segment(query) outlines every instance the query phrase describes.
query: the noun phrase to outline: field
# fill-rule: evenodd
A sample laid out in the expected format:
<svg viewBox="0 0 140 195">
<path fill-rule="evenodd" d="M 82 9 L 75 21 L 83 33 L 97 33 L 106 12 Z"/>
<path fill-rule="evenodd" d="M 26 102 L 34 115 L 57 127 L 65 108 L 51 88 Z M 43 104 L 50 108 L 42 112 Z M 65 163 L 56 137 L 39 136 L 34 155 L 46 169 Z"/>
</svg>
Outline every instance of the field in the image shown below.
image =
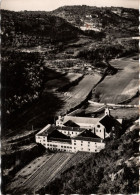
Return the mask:
<svg viewBox="0 0 140 195">
<path fill-rule="evenodd" d="M 112 109 L 111 111 L 111 115 L 116 118 L 126 119 L 129 120 L 133 118 L 137 118 L 139 114 L 139 109 L 137 108 L 119 108 L 115 109 Z"/>
<path fill-rule="evenodd" d="M 63 169 L 63 168 L 67 162 L 73 155 L 74 154 L 66 153 L 55 153 L 57 154 L 45 155 L 36 159 L 29 164 L 24 168 L 17 173 L 11 184 L 7 187 L 7 191 L 10 192 L 17 194 L 17 193 L 20 194 L 24 192 L 28 194 L 31 194 L 31 192 L 34 192 L 45 186 L 51 181 L 52 181 L 60 170 Z"/>
<path fill-rule="evenodd" d="M 110 108 L 110 113 L 114 118 L 119 119 L 124 119 L 129 120 L 138 118 L 139 114 L 139 108 Z M 100 118 L 104 116 L 104 108 L 103 111 L 96 114 L 96 117 L 100 117 Z"/>
<path fill-rule="evenodd" d="M 45 85 L 45 90 L 50 91 L 56 91 L 63 88 L 68 86 L 74 83 L 74 82 L 78 82 L 78 80 L 82 79 L 83 75 L 82 74 L 74 73 L 66 73 L 68 74 L 57 79 L 55 79 L 48 81 Z"/>
<path fill-rule="evenodd" d="M 83 101 L 85 101 L 88 96 L 92 90 L 99 81 L 101 78 L 101 76 L 97 74 L 93 74 L 95 75 L 88 75 L 84 76 L 82 80 L 81 80 L 75 85 L 74 85 L 66 90 L 62 91 L 52 92 L 48 91 L 43 93 L 39 100 L 33 106 L 28 108 L 24 113 L 20 114 L 15 118 L 14 117 L 12 127 L 18 129 L 25 131 L 26 128 L 31 129 L 32 129 L 32 125 L 34 125 L 34 129 L 38 128 L 42 128 L 44 126 L 48 123 L 53 123 L 54 121 L 54 117 L 65 114 L 71 111 L 75 108 L 79 106 Z"/>
<path fill-rule="evenodd" d="M 114 67 L 119 69 L 117 74 L 116 74 L 112 76 L 108 76 L 97 86 L 93 96 L 92 100 L 107 103 L 119 103 L 132 98 L 138 91 L 139 83 L 138 78 L 139 80 L 139 76 L 138 71 L 139 71 L 138 66 L 138 61 L 130 58 L 124 58 L 122 59 L 113 60 L 109 63 Z"/>
<path fill-rule="evenodd" d="M 94 76 L 92 75 L 86 75 L 77 85 L 72 87 L 67 90 L 69 91 L 65 91 L 62 98 L 62 94 L 61 93 L 61 97 L 63 100 L 65 102 L 63 106 L 59 112 L 57 113 L 62 114 L 64 114 L 68 112 L 72 109 L 73 109 L 79 105 L 87 98 L 89 94 L 97 83 L 98 83 L 101 77 L 99 75 L 95 74 Z"/>
<path fill-rule="evenodd" d="M 71 157 L 73 158 L 70 158 L 70 159 L 61 170 L 59 173 L 58 175 L 57 173 L 57 177 L 59 177 L 61 173 L 65 172 L 67 170 L 73 166 L 75 166 L 79 163 L 81 163 L 85 161 L 85 160 L 91 156 L 91 153 L 82 152 L 78 152 Z"/>
<path fill-rule="evenodd" d="M 80 162 L 84 162 L 91 154 L 90 153 L 82 152 L 77 152 L 76 154 L 64 153 L 59 153 L 47 155 L 47 154 L 37 158 L 30 163 L 25 167 L 18 172 L 11 183 L 8 187 L 6 192 L 22 193 L 24 192 L 29 193 L 34 192 L 47 185 L 53 180 L 57 177 L 57 179 L 60 175 L 62 173 L 71 167 L 76 165 L 76 164 Z"/>
</svg>

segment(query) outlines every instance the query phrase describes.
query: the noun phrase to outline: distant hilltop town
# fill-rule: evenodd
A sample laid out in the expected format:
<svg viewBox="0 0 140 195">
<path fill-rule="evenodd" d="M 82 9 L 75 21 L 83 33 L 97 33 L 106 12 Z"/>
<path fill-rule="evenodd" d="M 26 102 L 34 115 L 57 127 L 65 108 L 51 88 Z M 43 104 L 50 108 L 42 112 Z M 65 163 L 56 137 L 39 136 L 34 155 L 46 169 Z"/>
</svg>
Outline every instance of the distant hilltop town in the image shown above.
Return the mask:
<svg viewBox="0 0 140 195">
<path fill-rule="evenodd" d="M 48 125 L 44 127 L 41 131 L 36 134 L 36 142 L 41 144 L 48 149 L 53 150 L 71 152 L 75 153 L 79 151 L 90 152 L 98 152 L 104 148 L 105 144 L 104 139 L 108 137 L 110 137 L 114 138 L 119 135 L 122 129 L 122 119 L 116 119 L 110 115 L 110 111 L 107 107 L 105 110 L 104 116 L 101 118 L 90 118 L 84 117 L 68 116 L 68 115 L 61 117 L 60 115 L 58 118 L 55 125 L 48 124 Z"/>
</svg>

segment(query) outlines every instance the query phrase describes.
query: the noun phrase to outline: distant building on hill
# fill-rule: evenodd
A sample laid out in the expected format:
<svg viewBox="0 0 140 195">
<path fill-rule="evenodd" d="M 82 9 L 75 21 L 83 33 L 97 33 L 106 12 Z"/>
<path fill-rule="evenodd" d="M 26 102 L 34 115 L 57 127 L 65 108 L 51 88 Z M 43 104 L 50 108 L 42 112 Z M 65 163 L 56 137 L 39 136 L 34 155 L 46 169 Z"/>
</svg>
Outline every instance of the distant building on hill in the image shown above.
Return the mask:
<svg viewBox="0 0 140 195">
<path fill-rule="evenodd" d="M 73 152 L 81 151 L 92 152 L 98 152 L 105 147 L 105 144 L 103 140 L 107 137 L 112 136 L 110 135 L 116 136 L 118 132 L 120 132 L 122 129 L 121 125 L 122 121 L 121 119 L 114 119 L 110 114 L 110 113 L 109 109 L 105 109 L 105 115 L 101 118 L 93 118 L 79 117 L 67 116 L 67 115 L 63 117 L 59 116 L 58 120 L 56 121 L 56 125 L 52 125 L 50 124 L 45 127 L 39 132 L 36 135 L 36 141 L 37 143 L 41 143 L 45 147 L 52 150 L 62 151 Z"/>
</svg>

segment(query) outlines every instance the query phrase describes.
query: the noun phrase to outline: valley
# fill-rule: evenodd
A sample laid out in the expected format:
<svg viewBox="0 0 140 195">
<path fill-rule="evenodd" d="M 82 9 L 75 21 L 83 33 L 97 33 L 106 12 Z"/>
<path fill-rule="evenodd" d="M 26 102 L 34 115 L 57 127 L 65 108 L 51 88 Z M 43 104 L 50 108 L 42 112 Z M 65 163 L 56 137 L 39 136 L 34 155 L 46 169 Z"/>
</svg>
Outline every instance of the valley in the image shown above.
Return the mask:
<svg viewBox="0 0 140 195">
<path fill-rule="evenodd" d="M 138 42 L 139 41 L 131 38 L 138 35 L 138 10 L 112 7 L 111 8 L 105 7 L 100 8 L 87 6 L 64 6 L 50 12 L 33 11 L 22 11 L 18 12 L 2 10 L 2 121 L 2 171 L 3 179 L 2 188 L 5 193 L 47 193 L 54 192 L 57 182 L 62 188 L 58 188 L 59 193 L 111 193 L 116 193 L 119 185 L 119 179 L 127 181 L 124 169 L 127 169 L 134 178 L 132 182 L 134 186 L 134 190 L 128 190 L 135 193 L 137 190 L 136 176 L 132 175 L 137 171 L 134 166 L 136 159 L 133 153 L 133 149 L 137 158 L 137 134 L 138 126 L 135 121 L 139 118 L 139 94 L 138 87 L 139 83 Z M 47 150 L 40 144 L 35 143 L 35 135 L 45 126 L 50 123 L 54 125 L 58 117 L 63 115 L 97 118 L 103 116 L 106 106 L 109 107 L 111 116 L 117 119 L 123 119 L 122 130 L 123 135 L 118 140 L 105 140 L 107 147 L 97 154 L 77 152 L 76 154 L 60 152 L 57 153 Z M 127 193 L 127 185 L 124 184 L 120 190 L 121 194 L 123 190 Z M 133 131 L 129 132 L 130 126 L 134 127 Z M 111 186 L 108 192 L 107 184 Z M 117 174 L 122 170 L 122 175 Z M 116 181 L 111 179 L 116 177 Z M 123 155 L 124 159 L 120 159 Z M 110 183 L 110 178 L 113 183 Z"/>
</svg>

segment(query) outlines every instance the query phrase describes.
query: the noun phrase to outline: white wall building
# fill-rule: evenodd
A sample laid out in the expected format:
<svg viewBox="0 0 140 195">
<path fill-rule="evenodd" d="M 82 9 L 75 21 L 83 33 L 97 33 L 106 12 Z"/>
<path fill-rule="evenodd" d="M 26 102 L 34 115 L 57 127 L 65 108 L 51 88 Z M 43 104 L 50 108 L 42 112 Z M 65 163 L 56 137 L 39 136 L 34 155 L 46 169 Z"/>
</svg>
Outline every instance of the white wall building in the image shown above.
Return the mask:
<svg viewBox="0 0 140 195">
<path fill-rule="evenodd" d="M 106 107 L 104 116 L 101 118 L 89 118 L 85 117 L 67 116 L 67 115 L 63 117 L 59 116 L 58 120 L 56 122 L 56 126 L 59 126 L 64 129 L 65 128 L 69 126 L 73 127 L 79 127 L 79 129 L 81 128 L 92 129 L 92 132 L 99 136 L 100 138 L 104 139 L 109 136 L 110 136 L 110 133 L 112 130 L 113 129 L 117 131 L 120 131 L 122 127 L 121 128 L 122 123 L 122 119 L 117 119 L 113 118 L 110 114 L 110 112 L 108 108 L 107 109 Z M 77 134 L 78 136 L 78 133 Z"/>
<path fill-rule="evenodd" d="M 105 115 L 101 118 L 91 118 L 81 117 L 67 116 L 61 117 L 59 116 L 58 120 L 56 122 L 56 126 L 54 125 L 50 125 L 50 124 L 45 127 L 39 132 L 36 135 L 36 142 L 41 144 L 45 147 L 52 150 L 64 151 L 71 152 L 83 151 L 88 152 L 98 152 L 105 147 L 105 142 L 104 144 L 103 139 L 111 135 L 115 135 L 120 131 L 122 130 L 121 123 L 122 123 L 122 119 L 117 119 L 117 120 L 110 115 L 110 113 L 109 109 L 105 109 Z"/>
<path fill-rule="evenodd" d="M 81 131 L 78 130 L 80 128 L 77 128 L 77 129 L 78 135 L 74 134 L 76 135 L 66 133 L 71 136 L 68 136 L 62 133 L 62 130 L 58 128 L 55 126 L 49 124 L 38 133 L 36 135 L 36 142 L 41 144 L 48 149 L 60 151 L 74 152 L 74 153 L 78 151 L 93 152 L 98 152 L 105 147 L 105 144 L 101 138 L 99 137 L 94 133 L 93 133 L 89 130 L 81 129 Z M 75 131 L 73 131 L 74 132 L 76 133 L 76 129 Z M 69 131 L 67 128 L 67 132 Z M 70 131 L 71 133 L 72 131 L 71 130 Z"/>
</svg>

